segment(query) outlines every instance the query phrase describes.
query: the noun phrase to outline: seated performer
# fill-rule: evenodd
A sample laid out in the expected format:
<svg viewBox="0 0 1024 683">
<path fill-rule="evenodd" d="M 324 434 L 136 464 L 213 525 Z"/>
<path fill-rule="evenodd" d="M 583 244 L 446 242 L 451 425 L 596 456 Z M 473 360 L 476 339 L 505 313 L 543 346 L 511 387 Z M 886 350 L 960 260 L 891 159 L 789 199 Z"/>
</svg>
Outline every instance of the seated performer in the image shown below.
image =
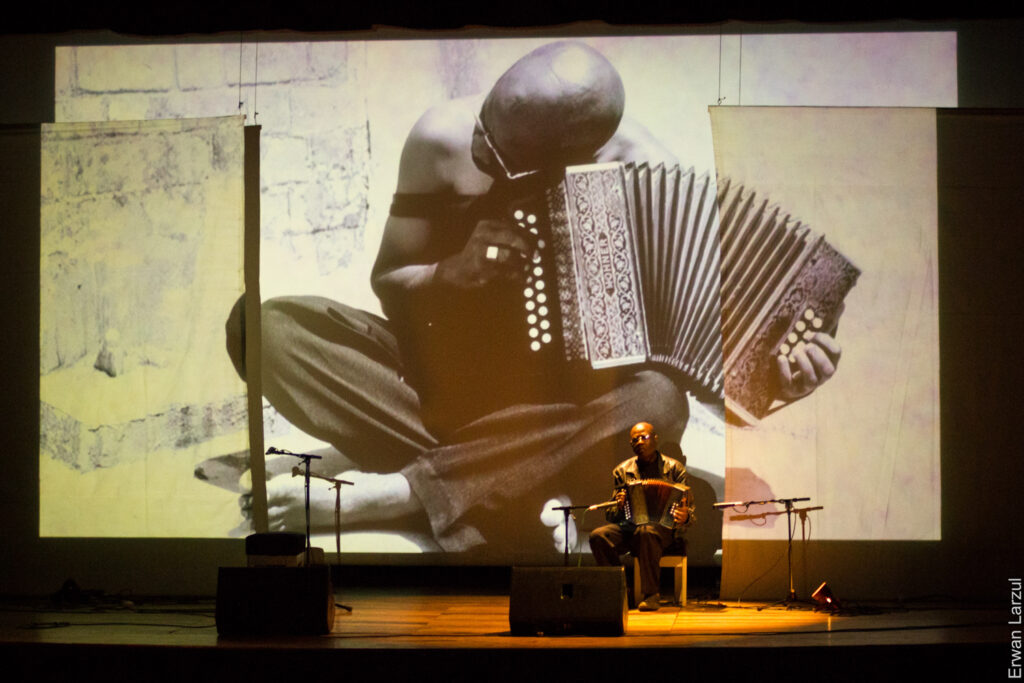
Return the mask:
<svg viewBox="0 0 1024 683">
<path fill-rule="evenodd" d="M 635 456 L 620 463 L 613 471 L 614 497 L 619 506 L 606 514 L 611 523 L 591 531 L 590 542 L 592 552 L 598 564 L 604 566 L 620 565 L 620 555 L 629 552 L 637 558 L 643 599 L 637 607 L 643 611 L 654 611 L 660 608 L 659 564 L 663 551 L 693 522 L 693 508 L 689 506 L 674 506 L 671 513 L 676 527 L 671 530 L 660 524 L 646 524 L 637 526 L 627 521 L 624 512 L 627 483 L 643 480 L 659 480 L 686 485 L 686 470 L 682 463 L 661 454 L 657 449 L 658 437 L 650 423 L 640 422 L 633 426 L 630 432 L 630 443 Z"/>
<path fill-rule="evenodd" d="M 661 424 L 665 438 L 680 439 L 688 417 L 686 378 L 650 364 L 583 372 L 565 368 L 558 358 L 536 354 L 514 340 L 523 335 L 522 285 L 530 238 L 509 219 L 509 203 L 536 193 L 571 164 L 611 161 L 675 162 L 642 126 L 623 118 L 624 87 L 614 67 L 594 49 L 576 42 L 556 42 L 536 49 L 513 64 L 486 95 L 450 100 L 423 113 L 404 143 L 394 199 L 371 278 L 387 320 L 322 297 L 290 297 L 268 300 L 262 307 L 263 391 L 270 403 L 297 428 L 333 445 L 342 456 L 317 463 L 323 474 L 356 482 L 342 498 L 341 518 L 347 525 L 412 527 L 419 519 L 443 551 L 465 550 L 498 535 L 522 550 L 553 546 L 551 530 L 537 521 L 546 500 L 564 493 L 576 500 L 594 499 L 604 488 L 597 475 L 622 457 L 616 439 L 640 413 Z M 831 338 L 821 334 L 796 360 L 803 372 L 781 377 L 781 396 L 792 399 L 807 394 L 832 374 L 839 350 Z M 303 490 L 287 474 L 267 482 L 271 530 L 303 526 Z M 332 528 L 334 494 L 313 491 L 313 526 Z M 566 471 L 573 491 L 550 489 L 553 477 Z M 239 344 L 231 349 L 241 372 Z"/>
</svg>

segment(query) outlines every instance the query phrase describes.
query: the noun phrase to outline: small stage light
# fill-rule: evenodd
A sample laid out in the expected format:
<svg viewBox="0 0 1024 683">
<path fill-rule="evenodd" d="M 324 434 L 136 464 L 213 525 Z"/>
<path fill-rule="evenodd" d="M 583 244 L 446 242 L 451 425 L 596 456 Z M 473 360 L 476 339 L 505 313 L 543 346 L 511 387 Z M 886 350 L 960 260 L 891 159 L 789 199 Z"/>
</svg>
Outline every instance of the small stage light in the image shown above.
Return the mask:
<svg viewBox="0 0 1024 683">
<path fill-rule="evenodd" d="M 828 586 L 827 582 L 823 582 L 814 592 L 811 597 L 814 602 L 822 609 L 836 612 L 839 608 L 839 603 L 831 588 Z"/>
</svg>

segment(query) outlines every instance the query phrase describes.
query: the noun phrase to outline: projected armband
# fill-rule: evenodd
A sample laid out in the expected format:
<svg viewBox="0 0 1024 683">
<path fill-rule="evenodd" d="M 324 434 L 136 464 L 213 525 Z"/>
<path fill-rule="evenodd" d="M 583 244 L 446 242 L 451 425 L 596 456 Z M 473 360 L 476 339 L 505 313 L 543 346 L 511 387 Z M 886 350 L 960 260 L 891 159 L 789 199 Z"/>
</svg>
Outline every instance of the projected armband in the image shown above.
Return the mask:
<svg viewBox="0 0 1024 683">
<path fill-rule="evenodd" d="M 473 195 L 463 195 L 448 193 L 394 193 L 389 212 L 390 216 L 402 218 L 419 218 L 431 220 L 443 219 L 449 219 L 464 212 L 477 197 Z"/>
</svg>

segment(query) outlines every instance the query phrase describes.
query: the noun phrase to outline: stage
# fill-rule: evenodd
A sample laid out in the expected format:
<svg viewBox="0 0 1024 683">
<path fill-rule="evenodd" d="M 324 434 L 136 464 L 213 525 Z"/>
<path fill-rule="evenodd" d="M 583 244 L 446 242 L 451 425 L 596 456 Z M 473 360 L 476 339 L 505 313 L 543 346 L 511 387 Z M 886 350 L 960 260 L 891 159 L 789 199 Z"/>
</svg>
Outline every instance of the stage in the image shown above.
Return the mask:
<svg viewBox="0 0 1024 683">
<path fill-rule="evenodd" d="M 214 599 L 134 599 L 81 596 L 80 604 L 58 607 L 53 598 L 4 600 L 0 614 L 0 648 L 16 680 L 125 679 L 286 680 L 296 675 L 367 680 L 550 680 L 604 680 L 635 674 L 639 662 L 660 676 L 738 677 L 765 680 L 918 680 L 927 675 L 945 676 L 964 667 L 986 677 L 1005 677 L 1011 662 L 1011 631 L 1006 612 L 997 605 L 974 605 L 941 601 L 906 604 L 847 604 L 839 615 L 816 612 L 807 604 L 792 608 L 691 596 L 686 608 L 665 604 L 656 613 L 630 610 L 624 637 L 556 636 L 513 636 L 510 632 L 508 590 L 374 587 L 336 589 L 335 600 L 353 610 L 337 609 L 331 634 L 316 636 L 218 637 Z"/>
</svg>

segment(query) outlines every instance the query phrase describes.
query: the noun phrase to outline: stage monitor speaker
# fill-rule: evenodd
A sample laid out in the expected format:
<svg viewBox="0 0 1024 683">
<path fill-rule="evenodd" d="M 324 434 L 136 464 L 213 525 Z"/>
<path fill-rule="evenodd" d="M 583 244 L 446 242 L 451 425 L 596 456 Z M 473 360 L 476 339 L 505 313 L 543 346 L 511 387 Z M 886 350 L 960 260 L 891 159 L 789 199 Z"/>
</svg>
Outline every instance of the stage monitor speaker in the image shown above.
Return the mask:
<svg viewBox="0 0 1024 683">
<path fill-rule="evenodd" d="M 551 567 L 526 568 L 515 567 L 512 572 L 509 618 L 512 635 L 562 635 L 575 634 L 617 636 L 623 635 L 627 626 L 628 610 L 624 568 L 620 567 L 555 568 Z"/>
<path fill-rule="evenodd" d="M 329 633 L 333 627 L 335 606 L 329 565 L 316 565 L 307 567 L 219 567 L 216 608 L 216 624 L 219 635 L 289 634 L 312 635 Z"/>
</svg>

